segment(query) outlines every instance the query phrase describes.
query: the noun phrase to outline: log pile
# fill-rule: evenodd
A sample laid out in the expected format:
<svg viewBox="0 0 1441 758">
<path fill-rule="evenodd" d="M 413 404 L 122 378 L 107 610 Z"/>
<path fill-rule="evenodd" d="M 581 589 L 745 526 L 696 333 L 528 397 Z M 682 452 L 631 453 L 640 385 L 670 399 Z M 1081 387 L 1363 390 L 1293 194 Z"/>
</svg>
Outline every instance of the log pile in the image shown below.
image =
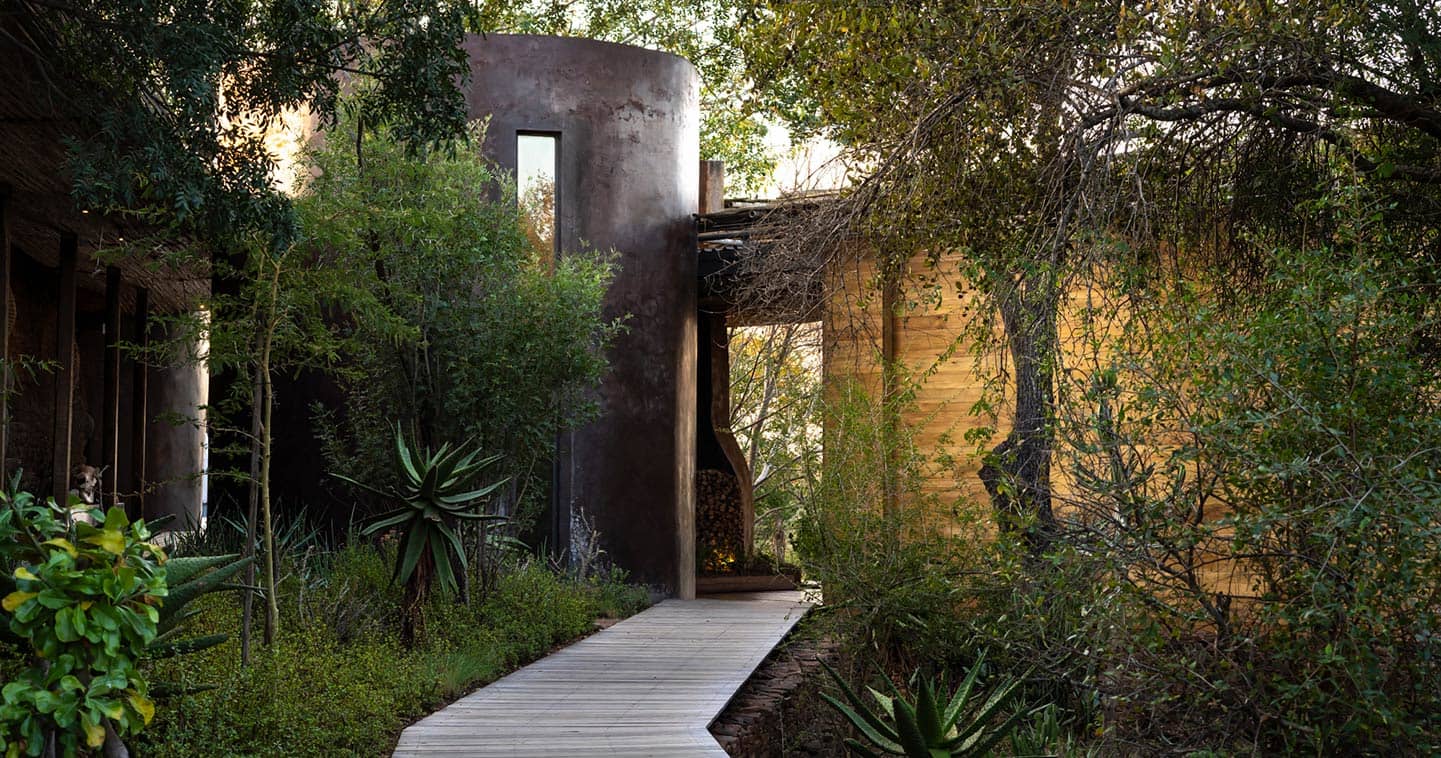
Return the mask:
<svg viewBox="0 0 1441 758">
<path fill-rule="evenodd" d="M 714 573 L 731 571 L 744 556 L 745 550 L 742 500 L 739 485 L 734 475 L 714 469 L 701 469 L 696 476 L 696 541 L 697 555 L 702 572 Z"/>
</svg>

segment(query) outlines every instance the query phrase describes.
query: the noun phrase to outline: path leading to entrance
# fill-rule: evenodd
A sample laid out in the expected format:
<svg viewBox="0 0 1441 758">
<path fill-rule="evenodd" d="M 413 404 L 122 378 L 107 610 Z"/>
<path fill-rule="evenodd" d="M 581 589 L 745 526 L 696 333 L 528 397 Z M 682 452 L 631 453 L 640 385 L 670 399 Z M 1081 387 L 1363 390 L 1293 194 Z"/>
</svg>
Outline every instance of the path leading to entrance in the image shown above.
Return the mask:
<svg viewBox="0 0 1441 758">
<path fill-rule="evenodd" d="M 656 756 L 726 756 L 706 728 L 754 670 L 808 609 L 800 592 L 740 594 L 686 601 L 668 600 L 517 671 L 405 729 L 394 756 Z"/>
</svg>

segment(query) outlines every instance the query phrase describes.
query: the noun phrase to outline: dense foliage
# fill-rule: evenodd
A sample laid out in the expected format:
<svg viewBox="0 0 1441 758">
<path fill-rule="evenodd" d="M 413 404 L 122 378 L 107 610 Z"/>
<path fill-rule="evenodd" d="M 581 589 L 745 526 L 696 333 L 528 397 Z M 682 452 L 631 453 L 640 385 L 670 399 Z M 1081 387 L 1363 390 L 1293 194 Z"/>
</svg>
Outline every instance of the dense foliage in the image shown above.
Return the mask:
<svg viewBox="0 0 1441 758">
<path fill-rule="evenodd" d="M 822 449 L 821 428 L 817 421 L 822 399 L 820 368 L 820 324 L 788 324 L 732 329 L 730 336 L 730 427 L 746 457 L 754 489 L 756 516 L 756 547 L 782 562 L 787 558 L 790 534 L 794 529 L 801 502 L 820 477 Z"/>
<path fill-rule="evenodd" d="M 468 606 L 440 596 L 425 605 L 425 633 L 412 648 L 399 641 L 400 588 L 389 583 L 394 552 L 359 543 L 331 552 L 314 544 L 294 546 L 283 561 L 287 579 L 282 588 L 283 631 L 273 646 L 257 652 L 249 666 L 240 665 L 234 642 L 191 656 L 156 662 L 153 676 L 184 682 L 217 684 L 214 689 L 174 696 L 162 702 L 152 726 L 136 747 L 146 755 L 166 756 L 313 755 L 387 755 L 400 731 L 412 720 L 588 631 L 597 615 L 630 615 L 646 603 L 645 593 L 619 584 L 572 582 L 535 565 L 515 566 L 504 574 L 486 601 Z M 225 631 L 234 627 L 238 611 L 232 600 L 213 597 L 194 622 L 200 630 Z"/>
<path fill-rule="evenodd" d="M 1005 389 L 1001 444 L 983 452 L 983 480 L 1002 534 L 989 548 L 973 549 L 991 530 L 961 519 L 947 538 L 907 539 L 911 525 L 807 510 L 806 545 L 813 572 L 843 589 L 863 635 L 889 660 L 947 658 L 962 666 L 982 646 L 1001 667 L 1036 667 L 1029 694 L 1059 704 L 1074 729 L 1119 752 L 1181 750 L 1431 753 L 1441 739 L 1433 694 L 1437 614 L 1437 475 L 1438 211 L 1441 206 L 1441 13 L 1433 3 L 1235 2 L 1159 4 L 1139 2 L 872 4 L 760 3 L 742 41 L 762 95 L 797 127 L 833 137 L 852 148 L 858 186 L 834 206 L 811 247 L 836 246 L 836 229 L 869 237 L 880 254 L 882 277 L 897 283 L 917 251 L 961 253 L 963 277 L 980 295 L 975 335 L 990 337 Z M 873 439 L 843 481 L 873 482 L 911 454 Z M 884 512 L 890 493 L 871 488 L 842 497 Z"/>
<path fill-rule="evenodd" d="M 56 100 L 84 103 L 66 112 L 85 126 L 72 132 L 69 152 L 76 196 L 83 207 L 143 214 L 146 219 L 199 232 L 215 243 L 259 232 L 283 246 L 296 229 L 287 198 L 279 192 L 274 179 L 281 156 L 267 143 L 267 130 L 289 112 L 305 111 L 325 124 L 334 122 L 345 72 L 366 91 L 366 108 L 373 119 L 392 123 L 400 134 L 425 142 L 463 135 L 466 111 L 457 83 L 469 72 L 459 38 L 475 18 L 473 5 L 442 0 L 325 5 L 276 1 L 235 3 L 19 2 L 5 35 L 33 53 Z"/>
<path fill-rule="evenodd" d="M 327 322 L 341 342 L 337 367 L 346 391 L 344 412 L 320 420 L 329 430 L 328 454 L 334 470 L 375 485 L 399 485 L 401 472 L 394 462 L 392 425 L 397 423 L 421 446 L 435 448 L 448 441 L 471 440 L 482 449 L 504 455 L 497 472 L 513 482 L 502 501 L 509 513 L 542 500 L 556 430 L 588 419 L 596 407 L 589 393 L 605 370 L 604 347 L 620 326 L 602 315 L 602 300 L 610 279 L 610 261 L 604 253 L 551 256 L 530 245 L 514 201 L 514 187 L 498 179 L 484 161 L 469 149 L 413 154 L 382 129 L 365 130 L 358 154 L 354 132 L 337 132 L 313 157 L 316 172 L 298 202 L 305 236 L 302 246 L 313 268 L 326 273 L 334 288 L 326 297 L 346 316 Z"/>
<path fill-rule="evenodd" d="M 13 589 L 2 600 L 10 637 L 20 642 L 28 665 L 17 677 L 5 683 L 0 711 L 0 742 L 9 755 L 42 756 L 50 739 L 66 755 L 103 746 L 107 738 L 107 727 L 122 736 L 136 734 L 153 720 L 155 709 L 140 661 L 158 634 L 159 608 L 167 594 L 165 553 L 151 542 L 144 522 L 130 523 L 121 508 L 111 508 L 96 525 L 78 521 L 71 530 L 67 509 L 37 500 L 27 493 L 0 494 L 0 549 L 8 575 L 3 583 Z"/>
</svg>

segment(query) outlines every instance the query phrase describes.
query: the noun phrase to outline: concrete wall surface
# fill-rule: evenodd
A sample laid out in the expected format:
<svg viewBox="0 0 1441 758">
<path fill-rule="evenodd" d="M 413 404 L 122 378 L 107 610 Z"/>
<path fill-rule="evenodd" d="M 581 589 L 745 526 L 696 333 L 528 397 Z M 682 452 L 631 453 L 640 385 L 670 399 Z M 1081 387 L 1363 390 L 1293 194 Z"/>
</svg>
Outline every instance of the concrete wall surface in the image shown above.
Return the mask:
<svg viewBox="0 0 1441 758">
<path fill-rule="evenodd" d="M 699 137 L 698 77 L 692 65 L 680 57 L 639 48 L 576 38 L 488 35 L 466 40 L 473 77 L 467 97 L 471 117 L 491 118 L 483 151 L 507 171 L 516 171 L 518 134 L 535 133 L 558 135 L 557 174 L 558 238 L 561 255 L 590 255 L 614 249 L 619 268 L 607 301 L 607 316 L 627 316 L 628 331 L 618 338 L 609 354 L 611 370 L 599 391 L 603 414 L 596 422 L 564 434 L 558 444 L 556 533 L 561 542 L 573 545 L 587 535 L 568 534 L 578 512 L 596 529 L 601 546 L 615 564 L 669 594 L 688 598 L 694 591 L 694 495 L 696 359 L 696 268 L 693 213 L 698 209 Z"/>
</svg>

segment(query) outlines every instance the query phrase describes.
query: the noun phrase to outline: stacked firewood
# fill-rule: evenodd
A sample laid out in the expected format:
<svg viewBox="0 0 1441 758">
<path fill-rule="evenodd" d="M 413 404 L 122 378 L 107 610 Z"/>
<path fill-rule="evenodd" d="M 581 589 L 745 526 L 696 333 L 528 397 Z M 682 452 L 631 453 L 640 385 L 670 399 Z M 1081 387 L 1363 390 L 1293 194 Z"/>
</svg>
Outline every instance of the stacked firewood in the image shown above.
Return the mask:
<svg viewBox="0 0 1441 758">
<path fill-rule="evenodd" d="M 743 513 L 739 484 L 733 475 L 718 470 L 702 469 L 696 474 L 696 518 L 697 554 L 704 572 L 724 572 L 732 569 L 743 555 Z"/>
</svg>

